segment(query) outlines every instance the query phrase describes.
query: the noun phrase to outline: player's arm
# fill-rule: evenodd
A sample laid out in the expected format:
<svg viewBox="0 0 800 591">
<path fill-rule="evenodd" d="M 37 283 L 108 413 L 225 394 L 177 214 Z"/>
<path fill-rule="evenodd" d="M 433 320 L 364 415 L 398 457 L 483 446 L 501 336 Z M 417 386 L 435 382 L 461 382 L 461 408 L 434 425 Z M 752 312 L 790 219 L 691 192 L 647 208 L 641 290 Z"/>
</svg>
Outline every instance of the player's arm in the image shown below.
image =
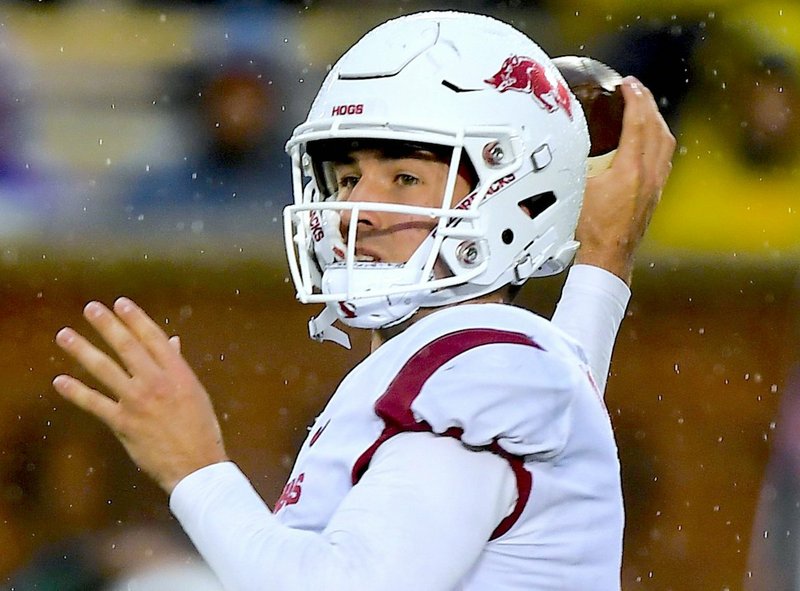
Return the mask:
<svg viewBox="0 0 800 591">
<path fill-rule="evenodd" d="M 614 345 L 631 293 L 628 285 L 615 275 L 597 266 L 589 265 L 574 265 L 570 270 L 552 319 L 553 323 L 580 343 L 599 391 L 604 394 Z"/>
<path fill-rule="evenodd" d="M 294 530 L 280 524 L 236 467 L 229 463 L 212 466 L 189 476 L 177 486 L 171 498 L 171 508 L 191 539 L 228 589 L 239 591 L 270 589 L 353 591 L 367 590 L 402 591 L 414 588 L 438 591 L 453 589 L 474 564 L 491 533 L 512 508 L 516 495 L 515 479 L 509 465 L 496 454 L 468 450 L 456 440 L 427 433 L 403 433 L 381 445 L 361 480 L 347 495 L 322 533 Z"/>
<path fill-rule="evenodd" d="M 581 243 L 553 319 L 554 323 L 582 344 L 600 390 L 604 390 L 614 344 L 630 295 L 630 285 L 636 251 L 648 226 L 670 172 L 675 141 L 660 113 L 650 91 L 634 78 L 627 77 L 622 84 L 625 106 L 620 144 L 610 169 L 588 180 L 582 209 L 575 236 Z"/>
</svg>

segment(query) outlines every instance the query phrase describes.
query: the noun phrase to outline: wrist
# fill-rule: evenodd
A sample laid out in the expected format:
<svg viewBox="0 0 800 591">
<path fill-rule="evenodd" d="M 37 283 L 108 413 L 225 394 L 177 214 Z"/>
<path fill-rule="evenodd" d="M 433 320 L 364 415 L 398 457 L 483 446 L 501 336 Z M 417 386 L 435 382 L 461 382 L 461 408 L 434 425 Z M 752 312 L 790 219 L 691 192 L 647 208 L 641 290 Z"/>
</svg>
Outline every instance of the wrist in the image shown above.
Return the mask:
<svg viewBox="0 0 800 591">
<path fill-rule="evenodd" d="M 618 251 L 610 251 L 606 249 L 597 249 L 586 247 L 582 245 L 576 254 L 574 263 L 598 267 L 607 271 L 618 277 L 629 286 L 631 285 L 632 274 L 634 265 L 634 258 L 632 254 L 628 253 L 621 253 Z"/>
<path fill-rule="evenodd" d="M 176 468 L 168 474 L 166 474 L 161 478 L 156 477 L 155 479 L 161 488 L 170 496 L 177 484 L 192 474 L 214 465 L 230 462 L 230 459 L 224 453 L 213 457 L 209 457 L 205 460 L 188 463 Z"/>
</svg>

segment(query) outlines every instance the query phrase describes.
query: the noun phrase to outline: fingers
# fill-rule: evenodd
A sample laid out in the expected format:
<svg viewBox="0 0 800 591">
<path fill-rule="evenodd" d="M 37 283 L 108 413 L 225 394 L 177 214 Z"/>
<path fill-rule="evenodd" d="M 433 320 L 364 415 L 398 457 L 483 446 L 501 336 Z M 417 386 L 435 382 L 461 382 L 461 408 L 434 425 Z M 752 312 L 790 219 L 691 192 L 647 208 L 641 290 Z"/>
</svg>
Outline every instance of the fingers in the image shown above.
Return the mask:
<svg viewBox="0 0 800 591">
<path fill-rule="evenodd" d="M 92 414 L 114 430 L 118 407 L 116 402 L 97 391 L 90 388 L 78 380 L 68 375 L 58 375 L 52 382 L 55 390 L 63 397 L 83 410 Z"/>
<path fill-rule="evenodd" d="M 634 165 L 638 169 L 637 163 L 643 151 L 645 119 L 645 112 L 647 101 L 644 88 L 634 77 L 625 77 L 621 88 L 625 102 L 622 130 L 618 150 L 613 163 L 627 169 Z"/>
<path fill-rule="evenodd" d="M 181 359 L 179 338 L 168 339 L 162 329 L 128 298 L 119 298 L 115 303 L 113 312 L 99 302 L 90 302 L 84 309 L 84 315 L 87 320 L 119 357 L 122 365 L 71 328 L 63 328 L 56 336 L 56 343 L 79 363 L 96 379 L 108 387 L 117 400 L 122 400 L 130 389 L 132 377 L 152 377 L 166 364 L 175 359 Z"/>
<path fill-rule="evenodd" d="M 656 162 L 655 166 L 660 187 L 664 187 L 672 169 L 672 160 L 677 144 L 676 138 L 674 137 L 663 118 L 660 118 L 658 132 L 661 139 L 660 150 L 657 155 L 654 155 Z"/>
<path fill-rule="evenodd" d="M 153 372 L 156 366 L 152 356 L 132 325 L 139 319 L 133 319 L 132 303 L 128 304 L 129 300 L 125 300 L 120 304 L 121 297 L 115 304 L 115 311 L 119 312 L 121 308 L 125 308 L 125 314 L 116 314 L 99 302 L 91 302 L 85 306 L 84 311 L 85 318 L 119 357 L 131 375 Z M 81 359 L 77 359 L 89 369 L 91 368 Z"/>
<path fill-rule="evenodd" d="M 130 379 L 129 374 L 113 359 L 71 328 L 67 327 L 60 330 L 56 336 L 56 342 L 60 347 L 77 361 L 95 378 L 107 386 L 118 399 L 125 390 Z"/>
<path fill-rule="evenodd" d="M 644 111 L 643 142 L 643 168 L 646 173 L 645 180 L 647 185 L 644 190 L 660 194 L 671 170 L 672 160 L 676 142 L 659 110 L 653 95 L 649 89 L 642 87 L 642 91 L 647 100 L 643 106 Z"/>
<path fill-rule="evenodd" d="M 620 165 L 637 173 L 641 194 L 659 197 L 671 170 L 673 154 L 676 142 L 659 110 L 651 91 L 633 77 L 626 77 L 622 89 L 625 100 L 625 110 L 623 116 L 623 130 L 620 141 L 620 145 L 615 162 L 620 159 Z"/>
<path fill-rule="evenodd" d="M 123 297 L 116 300 L 113 306 L 114 311 L 136 338 L 139 343 L 149 352 L 148 358 L 153 360 L 161 367 L 165 367 L 175 360 L 176 353 L 180 353 L 180 341 L 178 340 L 176 345 L 170 343 L 170 339 L 158 324 L 130 299 Z"/>
</svg>

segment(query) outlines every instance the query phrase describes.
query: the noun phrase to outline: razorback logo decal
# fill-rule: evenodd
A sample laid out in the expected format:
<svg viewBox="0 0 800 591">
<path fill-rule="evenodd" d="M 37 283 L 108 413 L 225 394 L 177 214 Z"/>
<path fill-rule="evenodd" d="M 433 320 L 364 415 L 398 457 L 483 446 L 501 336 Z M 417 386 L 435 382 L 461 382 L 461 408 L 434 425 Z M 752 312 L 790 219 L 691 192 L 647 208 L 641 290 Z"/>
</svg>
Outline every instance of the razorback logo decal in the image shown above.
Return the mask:
<svg viewBox="0 0 800 591">
<path fill-rule="evenodd" d="M 498 71 L 490 78 L 483 81 L 495 87 L 499 92 L 515 91 L 530 94 L 538 105 L 543 108 L 549 113 L 562 109 L 572 120 L 572 107 L 570 93 L 565 84 L 557 79 L 546 67 L 529 57 L 515 55 L 506 59 Z"/>
</svg>

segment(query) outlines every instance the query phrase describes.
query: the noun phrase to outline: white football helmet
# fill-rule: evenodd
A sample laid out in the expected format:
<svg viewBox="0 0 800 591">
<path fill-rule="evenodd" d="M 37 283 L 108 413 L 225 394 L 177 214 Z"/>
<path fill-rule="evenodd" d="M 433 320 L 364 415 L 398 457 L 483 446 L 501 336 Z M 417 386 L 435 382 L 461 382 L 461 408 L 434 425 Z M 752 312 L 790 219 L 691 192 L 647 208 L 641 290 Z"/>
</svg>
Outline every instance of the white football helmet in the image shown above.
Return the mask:
<svg viewBox="0 0 800 591">
<path fill-rule="evenodd" d="M 383 328 L 404 321 L 422 307 L 441 306 L 474 298 L 532 277 L 559 273 L 569 264 L 578 245 L 573 239 L 584 190 L 589 138 L 583 111 L 549 57 L 531 39 L 507 24 L 485 16 L 453 12 L 426 12 L 390 20 L 367 33 L 332 67 L 312 105 L 306 121 L 296 128 L 286 147 L 292 159 L 295 202 L 284 210 L 285 240 L 291 274 L 301 303 L 326 303 L 326 310 L 309 324 L 313 338 L 340 340 L 344 334 L 330 325 L 337 319 L 359 328 Z M 446 147 L 450 154 L 450 171 L 440 208 L 422 208 L 393 204 L 337 201 L 315 147 L 336 139 L 382 140 Z M 357 260 L 354 247 L 360 210 L 401 212 L 432 217 L 436 227 L 405 264 L 392 264 Z M 469 159 L 478 180 L 473 192 L 456 204 L 451 201 L 460 158 Z M 349 228 L 339 227 L 342 210 L 351 210 Z M 433 273 L 436 261 L 445 263 L 448 274 Z"/>
</svg>

